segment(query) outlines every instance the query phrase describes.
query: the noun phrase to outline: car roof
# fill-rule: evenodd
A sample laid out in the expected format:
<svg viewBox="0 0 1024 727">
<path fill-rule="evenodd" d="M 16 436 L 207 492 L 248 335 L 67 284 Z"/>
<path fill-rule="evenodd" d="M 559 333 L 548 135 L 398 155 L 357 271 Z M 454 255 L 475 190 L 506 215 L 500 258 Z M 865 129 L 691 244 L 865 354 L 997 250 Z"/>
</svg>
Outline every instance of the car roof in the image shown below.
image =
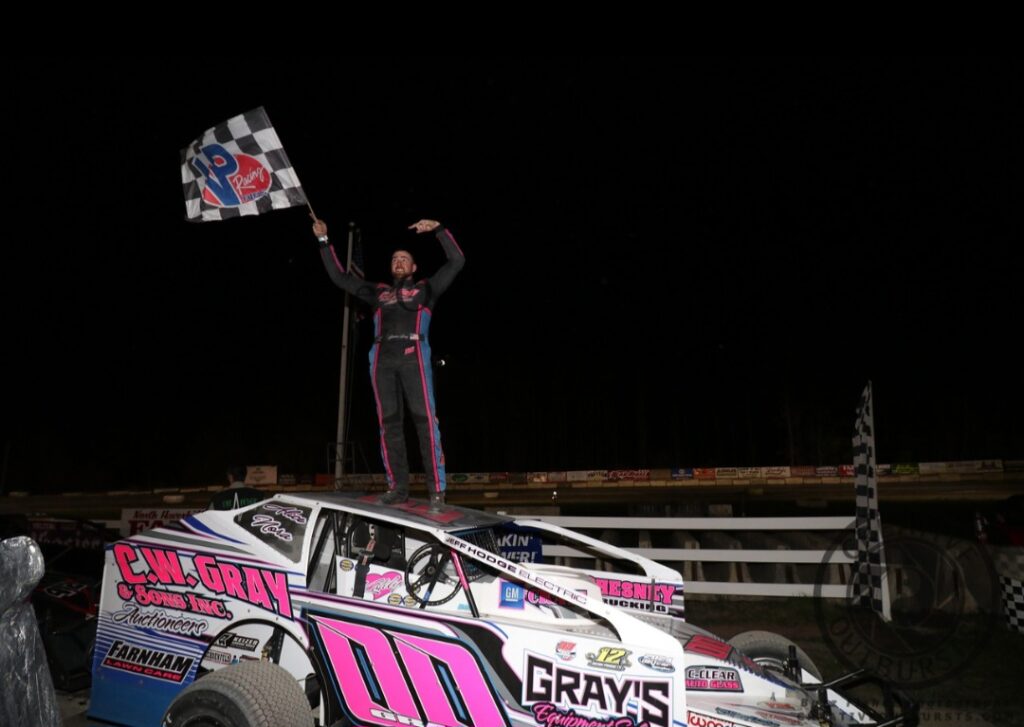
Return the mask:
<svg viewBox="0 0 1024 727">
<path fill-rule="evenodd" d="M 513 522 L 512 517 L 446 504 L 436 512 L 429 512 L 429 500 L 410 498 L 405 503 L 388 505 L 379 502 L 379 493 L 351 492 L 321 492 L 294 492 L 281 493 L 276 497 L 303 501 L 307 504 L 318 503 L 324 506 L 335 507 L 375 518 L 429 527 L 446 532 L 492 527 Z"/>
</svg>

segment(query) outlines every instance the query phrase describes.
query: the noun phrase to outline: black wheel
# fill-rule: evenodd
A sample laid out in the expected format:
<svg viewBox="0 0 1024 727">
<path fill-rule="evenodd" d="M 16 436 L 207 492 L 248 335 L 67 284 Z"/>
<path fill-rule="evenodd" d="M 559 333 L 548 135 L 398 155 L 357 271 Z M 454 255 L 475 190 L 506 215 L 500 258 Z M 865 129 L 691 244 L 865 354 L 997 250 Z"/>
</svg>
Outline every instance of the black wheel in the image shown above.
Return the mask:
<svg viewBox="0 0 1024 727">
<path fill-rule="evenodd" d="M 405 572 L 405 582 L 407 593 L 424 608 L 428 605 L 441 605 L 450 601 L 458 594 L 462 585 L 451 559 L 451 552 L 439 543 L 428 543 L 417 549 L 411 557 Z M 440 595 L 432 599 L 435 590 L 440 585 Z"/>
<path fill-rule="evenodd" d="M 232 666 L 211 673 L 199 679 L 180 693 L 169 706 L 162 722 L 163 727 L 312 727 L 313 721 L 310 705 L 296 680 L 284 669 L 272 663 L 252 661 Z"/>
<path fill-rule="evenodd" d="M 764 631 L 748 631 L 739 634 L 730 639 L 728 643 L 743 653 L 764 668 L 781 674 L 785 672 L 785 664 L 789 656 L 789 646 L 795 646 L 797 660 L 801 668 L 807 671 L 820 681 L 822 679 L 821 672 L 807 654 L 792 641 L 776 633 Z"/>
</svg>

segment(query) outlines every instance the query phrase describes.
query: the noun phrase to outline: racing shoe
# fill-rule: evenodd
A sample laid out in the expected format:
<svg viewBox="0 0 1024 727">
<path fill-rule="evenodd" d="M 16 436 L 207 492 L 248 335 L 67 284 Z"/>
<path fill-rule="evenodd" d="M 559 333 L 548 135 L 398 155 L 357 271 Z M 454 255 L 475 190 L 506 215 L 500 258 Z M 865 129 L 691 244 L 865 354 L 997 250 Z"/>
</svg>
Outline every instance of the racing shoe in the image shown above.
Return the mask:
<svg viewBox="0 0 1024 727">
<path fill-rule="evenodd" d="M 445 495 L 444 490 L 440 492 L 434 492 L 430 494 L 430 501 L 429 512 L 440 512 L 445 504 Z"/>
<path fill-rule="evenodd" d="M 379 503 L 390 505 L 404 503 L 408 498 L 408 492 L 397 489 L 393 489 L 382 495 L 379 499 Z"/>
</svg>

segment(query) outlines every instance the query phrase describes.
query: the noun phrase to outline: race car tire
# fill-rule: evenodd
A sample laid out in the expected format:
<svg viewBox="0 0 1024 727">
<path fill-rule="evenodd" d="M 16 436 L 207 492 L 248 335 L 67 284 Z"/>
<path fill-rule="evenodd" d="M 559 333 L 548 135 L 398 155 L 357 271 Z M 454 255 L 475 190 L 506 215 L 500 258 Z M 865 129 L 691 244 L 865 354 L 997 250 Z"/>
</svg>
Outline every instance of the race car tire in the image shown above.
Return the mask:
<svg viewBox="0 0 1024 727">
<path fill-rule="evenodd" d="M 821 672 L 808 655 L 792 641 L 776 633 L 764 631 L 747 631 L 730 638 L 728 643 L 752 659 L 764 668 L 780 673 L 785 672 L 785 663 L 789 656 L 789 647 L 793 645 L 796 649 L 797 660 L 801 668 L 812 674 L 818 681 L 822 679 Z"/>
<path fill-rule="evenodd" d="M 167 709 L 162 722 L 162 727 L 312 727 L 313 721 L 309 703 L 297 681 L 284 669 L 272 663 L 252 661 L 232 666 L 211 673 L 199 679 L 180 693 Z"/>
</svg>

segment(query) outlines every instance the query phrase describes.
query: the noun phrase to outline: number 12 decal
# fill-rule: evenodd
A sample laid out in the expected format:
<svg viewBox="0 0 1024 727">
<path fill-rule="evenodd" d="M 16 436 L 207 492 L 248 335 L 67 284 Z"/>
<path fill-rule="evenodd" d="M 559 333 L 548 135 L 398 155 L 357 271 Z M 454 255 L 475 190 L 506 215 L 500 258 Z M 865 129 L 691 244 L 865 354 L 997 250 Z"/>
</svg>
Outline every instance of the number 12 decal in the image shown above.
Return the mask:
<svg viewBox="0 0 1024 727">
<path fill-rule="evenodd" d="M 312 620 L 324 645 L 326 660 L 334 673 L 345 706 L 357 723 L 392 726 L 414 727 L 442 725 L 446 727 L 501 727 L 509 724 L 474 654 L 460 643 L 368 626 L 322 616 L 313 616 Z"/>
</svg>

